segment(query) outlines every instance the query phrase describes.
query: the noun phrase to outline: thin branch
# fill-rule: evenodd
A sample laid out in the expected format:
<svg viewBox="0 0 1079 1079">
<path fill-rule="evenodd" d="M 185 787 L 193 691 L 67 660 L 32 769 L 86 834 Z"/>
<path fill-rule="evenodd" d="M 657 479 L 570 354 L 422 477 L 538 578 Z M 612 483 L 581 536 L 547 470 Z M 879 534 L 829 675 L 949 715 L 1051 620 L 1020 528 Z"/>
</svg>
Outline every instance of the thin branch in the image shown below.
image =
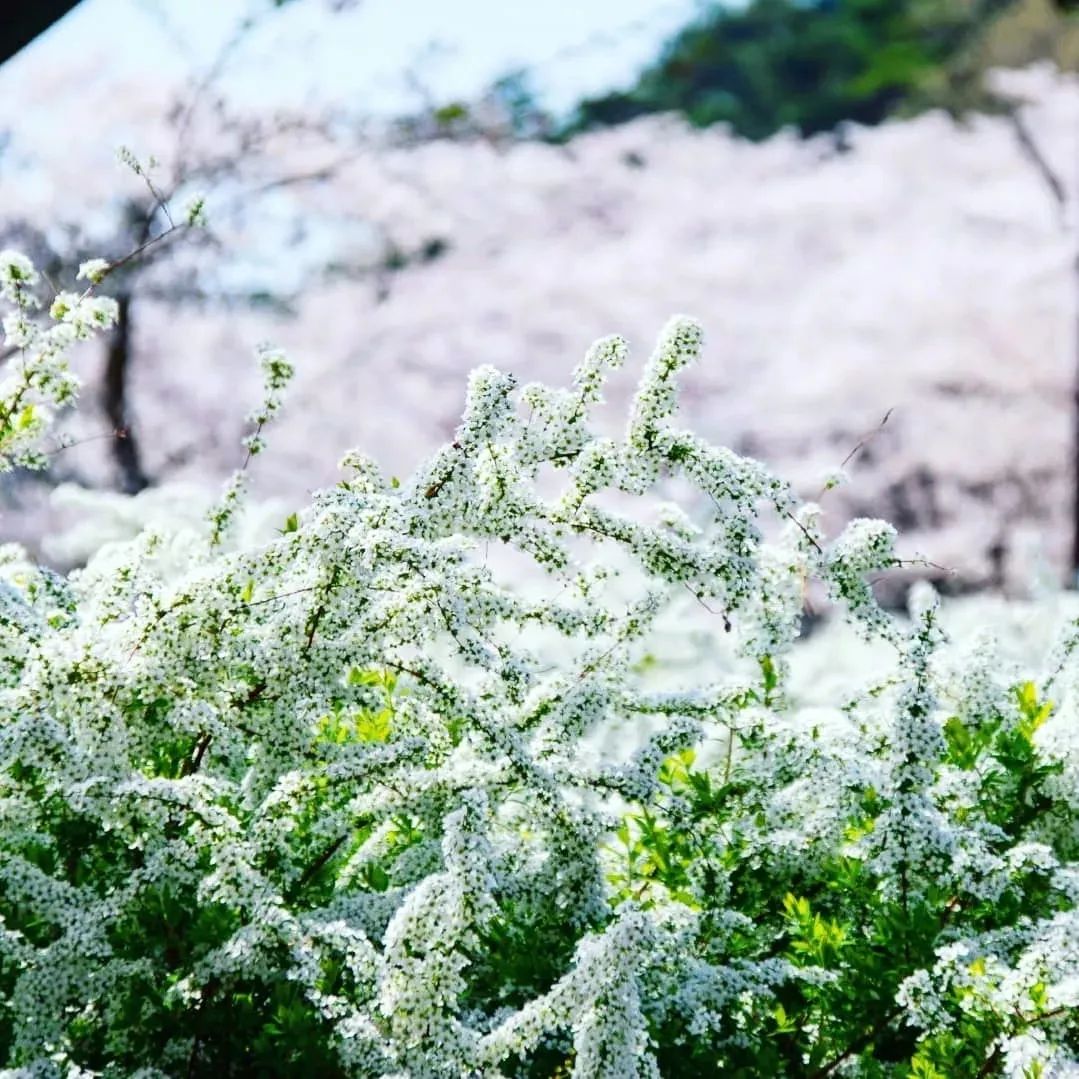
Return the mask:
<svg viewBox="0 0 1079 1079">
<path fill-rule="evenodd" d="M 817 1070 L 810 1074 L 809 1079 L 825 1079 L 836 1071 L 847 1059 L 873 1043 L 884 1031 L 902 1012 L 902 1008 L 896 1007 L 882 1017 L 872 1028 L 857 1039 L 838 1055 Z"/>
<path fill-rule="evenodd" d="M 292 890 L 293 897 L 299 893 L 329 862 L 353 833 L 349 831 L 342 834 L 321 853 L 303 872 Z"/>
<path fill-rule="evenodd" d="M 243 199 L 261 195 L 278 189 L 310 183 L 318 183 L 327 181 L 334 178 L 338 170 L 355 159 L 355 154 L 347 154 L 324 166 L 304 172 L 300 172 L 265 181 L 246 190 L 243 194 Z"/>
<path fill-rule="evenodd" d="M 164 241 L 175 233 L 188 227 L 185 221 L 178 224 L 172 224 L 167 229 L 143 242 L 126 255 L 114 262 L 110 263 L 107 269 L 103 271 L 101 278 L 87 289 L 85 295 L 90 294 L 98 283 L 117 270 L 138 257 L 151 248 Z"/>
<path fill-rule="evenodd" d="M 1008 115 L 1020 148 L 1042 179 L 1056 204 L 1061 224 L 1065 225 L 1068 197 L 1066 185 L 1053 168 L 1039 146 L 1019 109 L 1010 109 Z"/>
<path fill-rule="evenodd" d="M 840 464 L 840 468 L 845 467 L 847 463 L 869 443 L 879 435 L 880 431 L 884 428 L 894 411 L 895 406 L 891 406 L 886 412 L 876 428 L 863 437 L 847 455 Z"/>
<path fill-rule="evenodd" d="M 108 439 L 125 439 L 128 435 L 127 428 L 120 428 L 111 431 L 63 443 L 54 449 L 45 452 L 47 456 L 55 456 L 65 451 L 85 444 Z"/>
<path fill-rule="evenodd" d="M 708 605 L 700 594 L 694 590 L 688 581 L 683 581 L 684 586 L 703 608 L 709 613 L 715 616 L 721 616 L 723 619 L 725 631 L 730 633 L 732 626 L 729 616 L 726 611 L 718 611 Z"/>
<path fill-rule="evenodd" d="M 925 558 L 919 557 L 908 559 L 896 559 L 895 565 L 899 567 L 916 566 L 936 569 L 949 576 L 955 576 L 958 571 L 953 568 L 942 565 Z"/>
<path fill-rule="evenodd" d="M 817 551 L 819 553 L 823 554 L 823 549 L 820 544 L 801 521 L 789 510 L 784 510 L 784 516 L 799 528 L 799 529 Z"/>
</svg>

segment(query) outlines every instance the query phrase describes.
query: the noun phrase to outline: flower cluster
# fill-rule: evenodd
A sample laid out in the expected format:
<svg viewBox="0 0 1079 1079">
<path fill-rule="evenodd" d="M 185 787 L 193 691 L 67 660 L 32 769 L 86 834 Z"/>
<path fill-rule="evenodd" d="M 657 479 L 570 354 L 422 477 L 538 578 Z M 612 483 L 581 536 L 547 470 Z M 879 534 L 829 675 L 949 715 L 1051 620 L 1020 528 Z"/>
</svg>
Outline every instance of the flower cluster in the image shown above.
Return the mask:
<svg viewBox="0 0 1079 1079">
<path fill-rule="evenodd" d="M 17 467 L 44 468 L 49 461 L 41 446 L 55 410 L 71 404 L 77 395 L 80 381 L 68 366 L 67 357 L 72 345 L 110 327 L 117 318 L 117 303 L 111 298 L 93 296 L 91 289 L 104 273 L 96 259 L 86 275 L 91 277 L 91 288 L 82 293 L 60 292 L 52 301 L 47 322 L 37 315 L 42 305 L 36 291 L 41 277 L 26 256 L 10 250 L 0 251 L 0 296 L 13 308 L 2 320 L 4 342 L 14 353 L 15 359 L 9 362 L 0 386 L 0 472 Z"/>
</svg>

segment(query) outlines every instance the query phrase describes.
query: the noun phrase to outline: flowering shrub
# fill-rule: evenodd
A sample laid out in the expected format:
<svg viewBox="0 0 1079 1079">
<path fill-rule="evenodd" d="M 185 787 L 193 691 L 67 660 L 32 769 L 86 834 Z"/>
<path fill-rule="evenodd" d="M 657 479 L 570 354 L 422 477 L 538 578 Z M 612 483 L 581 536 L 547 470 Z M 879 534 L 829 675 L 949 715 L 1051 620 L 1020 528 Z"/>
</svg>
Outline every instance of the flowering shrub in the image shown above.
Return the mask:
<svg viewBox="0 0 1079 1079">
<path fill-rule="evenodd" d="M 909 624 L 877 607 L 868 576 L 897 563 L 889 526 L 861 519 L 827 544 L 814 506 L 801 504 L 761 466 L 676 427 L 678 373 L 700 350 L 698 325 L 672 319 L 647 365 L 621 441 L 593 437 L 588 426 L 608 372 L 625 360 L 619 337 L 596 343 L 565 390 L 525 385 L 487 366 L 474 371 L 456 438 L 403 483 L 352 453 L 339 484 L 287 519 L 274 542 L 241 550 L 232 541 L 244 470 L 230 483 L 204 534 L 151 532 L 105 550 L 64 579 L 4 549 L 0 595 L 0 1049 L 12 1074 L 462 1076 L 1043 1076 L 1071 1074 L 1079 1048 L 1078 785 L 1071 689 L 1079 631 L 1065 636 L 1042 676 L 1016 677 L 990 658 L 957 657 L 943 641 L 933 597 L 920 597 Z M 0 260 L 18 358 L 0 394 L 0 451 L 5 462 L 38 462 L 47 404 L 65 404 L 75 390 L 62 350 L 110 318 L 110 304 L 87 293 L 53 305 L 51 327 L 34 321 L 34 269 L 8 252 Z M 890 676 L 852 691 L 824 720 L 798 712 L 785 688 L 807 578 L 820 578 L 863 633 L 895 649 Z M 647 657 L 661 611 L 690 594 L 741 657 L 674 691 L 656 687 Z M 279 352 L 262 350 L 267 399 L 253 414 L 247 456 L 258 454 L 292 368 Z M 685 493 L 681 510 L 657 500 L 673 483 Z"/>
</svg>

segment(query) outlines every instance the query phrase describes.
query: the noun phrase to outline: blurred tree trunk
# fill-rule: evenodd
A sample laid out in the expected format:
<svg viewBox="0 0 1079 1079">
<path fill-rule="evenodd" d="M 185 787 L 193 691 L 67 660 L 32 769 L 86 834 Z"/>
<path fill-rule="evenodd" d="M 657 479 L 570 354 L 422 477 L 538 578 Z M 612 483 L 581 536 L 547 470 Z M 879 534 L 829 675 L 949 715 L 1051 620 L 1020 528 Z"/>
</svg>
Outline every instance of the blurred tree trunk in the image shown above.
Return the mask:
<svg viewBox="0 0 1079 1079">
<path fill-rule="evenodd" d="M 116 436 L 112 442 L 114 459 L 120 475 L 120 484 L 125 493 L 134 494 L 148 486 L 150 481 L 142 466 L 139 446 L 130 421 L 130 409 L 128 397 L 128 380 L 132 351 L 132 296 L 126 291 L 117 296 L 118 316 L 108 342 L 102 392 L 102 405 Z"/>
</svg>

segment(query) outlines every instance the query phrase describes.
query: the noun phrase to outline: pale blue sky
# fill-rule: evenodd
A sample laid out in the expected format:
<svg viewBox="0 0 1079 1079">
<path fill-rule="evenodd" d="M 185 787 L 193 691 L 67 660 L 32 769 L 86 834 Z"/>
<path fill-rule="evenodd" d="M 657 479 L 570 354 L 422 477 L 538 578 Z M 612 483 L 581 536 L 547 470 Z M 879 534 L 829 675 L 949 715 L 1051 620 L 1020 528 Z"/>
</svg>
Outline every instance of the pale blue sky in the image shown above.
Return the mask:
<svg viewBox="0 0 1079 1079">
<path fill-rule="evenodd" d="M 625 83 L 656 51 L 657 45 L 698 8 L 700 0 L 551 0 L 539 2 L 484 0 L 361 0 L 354 10 L 330 17 L 325 0 L 299 0 L 264 20 L 228 64 L 232 89 L 296 105 L 304 99 L 346 95 L 376 112 L 411 104 L 404 73 L 410 65 L 439 100 L 472 96 L 499 75 L 516 66 L 536 67 L 536 84 L 552 107 L 564 108 L 582 95 Z M 209 62 L 249 10 L 267 10 L 269 0 L 86 0 L 26 50 L 50 50 L 61 56 L 67 49 L 107 49 L 111 66 L 153 74 L 179 66 L 191 70 Z"/>
</svg>

